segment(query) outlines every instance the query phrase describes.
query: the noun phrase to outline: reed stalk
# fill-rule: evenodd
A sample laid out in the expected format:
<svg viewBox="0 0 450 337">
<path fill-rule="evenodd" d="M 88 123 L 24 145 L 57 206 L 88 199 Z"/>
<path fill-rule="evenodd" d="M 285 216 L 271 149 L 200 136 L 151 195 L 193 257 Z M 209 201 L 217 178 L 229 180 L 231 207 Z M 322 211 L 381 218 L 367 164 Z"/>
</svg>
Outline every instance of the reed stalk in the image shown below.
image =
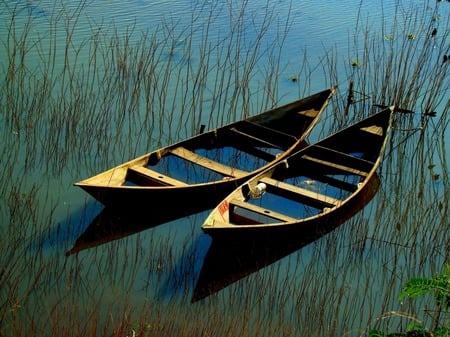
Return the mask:
<svg viewBox="0 0 450 337">
<path fill-rule="evenodd" d="M 14 6 L 2 0 L 8 19 L 4 24 L 7 34 L 0 39 L 3 52 L 0 62 L 0 194 L 0 336 L 182 336 L 325 336 L 364 335 L 370 327 L 401 330 L 411 321 L 423 317 L 424 324 L 432 322 L 433 315 L 422 315 L 430 300 L 398 302 L 401 285 L 413 275 L 436 275 L 448 261 L 449 179 L 448 175 L 449 63 L 442 63 L 443 55 L 449 55 L 448 17 L 440 14 L 444 6 L 427 0 L 421 8 L 407 8 L 399 2 L 393 20 L 383 17 L 383 31 L 374 31 L 361 15 L 349 43 L 349 54 L 344 61 L 336 49 L 327 49 L 317 65 L 305 52 L 295 64 L 285 64 L 282 57 L 292 18 L 278 22 L 276 8 L 267 2 L 263 11 L 253 13 L 250 1 L 199 4 L 187 24 L 166 18 L 154 31 L 140 31 L 136 25 L 111 29 L 91 23 L 89 36 L 80 38 L 78 30 L 90 3 L 86 2 L 46 18 L 45 31 L 33 15 L 25 16 L 20 3 Z M 155 148 L 197 133 L 203 124 L 209 129 L 259 112 L 283 102 L 285 93 L 280 91 L 280 74 L 287 69 L 303 81 L 292 86 L 300 97 L 309 90 L 320 72 L 326 85 L 339 84 L 339 90 L 318 133 L 323 136 L 372 111 L 372 103 L 395 106 L 416 112 L 410 115 L 395 114 L 394 127 L 380 173 L 383 183 L 376 197 L 366 208 L 335 231 L 288 256 L 247 275 L 200 302 L 189 303 L 208 245 L 198 226 L 206 214 L 193 215 L 65 258 L 64 253 L 99 211 L 99 205 L 70 192 L 72 182 Z M 224 14 L 229 20 L 229 31 L 215 31 L 216 20 Z M 345 114 L 349 82 L 354 83 L 355 101 Z M 437 26 L 439 35 L 430 38 L 430 30 Z M 448 324 L 448 317 L 440 317 L 441 323 Z"/>
</svg>

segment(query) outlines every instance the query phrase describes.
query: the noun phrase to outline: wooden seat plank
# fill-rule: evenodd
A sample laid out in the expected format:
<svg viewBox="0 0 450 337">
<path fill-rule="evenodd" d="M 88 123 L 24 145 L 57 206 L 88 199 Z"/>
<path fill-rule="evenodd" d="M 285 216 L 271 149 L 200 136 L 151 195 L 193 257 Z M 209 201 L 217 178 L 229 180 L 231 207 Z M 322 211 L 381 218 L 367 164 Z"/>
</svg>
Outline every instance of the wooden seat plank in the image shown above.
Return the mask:
<svg viewBox="0 0 450 337">
<path fill-rule="evenodd" d="M 298 114 L 303 116 L 311 118 L 315 118 L 319 112 L 320 111 L 312 108 L 311 109 L 303 110 L 298 112 Z"/>
<path fill-rule="evenodd" d="M 356 183 L 352 183 L 338 179 L 332 176 L 329 176 L 318 171 L 313 168 L 308 168 L 304 170 L 304 175 L 316 181 L 335 187 L 342 190 L 350 192 L 354 192 L 357 188 L 357 187 Z"/>
<path fill-rule="evenodd" d="M 364 131 L 370 133 L 374 135 L 381 136 L 383 136 L 383 128 L 381 126 L 373 125 L 372 126 L 364 127 L 359 130 Z"/>
<path fill-rule="evenodd" d="M 364 177 L 368 176 L 368 172 L 363 171 L 361 170 L 355 169 L 351 167 L 335 163 L 321 159 L 315 158 L 307 155 L 303 155 L 302 158 L 303 159 L 332 168 L 339 172 L 349 173 L 363 177 Z"/>
<path fill-rule="evenodd" d="M 345 166 L 351 167 L 358 170 L 368 172 L 370 171 L 374 164 L 374 163 L 365 159 L 346 153 L 340 151 L 336 149 L 318 145 L 312 145 L 308 150 L 307 155 L 320 159 L 324 158 L 328 161 Z"/>
<path fill-rule="evenodd" d="M 225 176 L 234 177 L 242 177 L 248 174 L 248 172 L 232 167 L 228 166 L 212 160 L 203 156 L 197 154 L 183 147 L 177 147 L 169 150 L 172 154 L 176 156 L 196 164 L 218 173 Z"/>
<path fill-rule="evenodd" d="M 238 199 L 234 199 L 230 201 L 230 207 L 234 206 L 268 217 L 272 218 L 279 221 L 286 222 L 293 222 L 298 221 L 298 219 L 276 212 L 260 207 Z"/>
<path fill-rule="evenodd" d="M 134 174 L 132 173 L 137 174 L 142 178 L 146 178 L 150 181 L 156 182 L 167 186 L 188 186 L 188 184 L 173 178 L 147 168 L 148 167 L 140 166 L 133 166 L 128 168 L 128 172 Z"/>
<path fill-rule="evenodd" d="M 328 196 L 322 194 L 315 191 L 311 191 L 300 187 L 285 183 L 281 181 L 266 177 L 264 177 L 259 181 L 266 184 L 269 191 L 275 194 L 278 194 L 293 200 L 299 200 L 304 202 L 315 208 L 322 209 L 326 207 L 331 208 L 340 204 L 341 200 Z"/>
</svg>

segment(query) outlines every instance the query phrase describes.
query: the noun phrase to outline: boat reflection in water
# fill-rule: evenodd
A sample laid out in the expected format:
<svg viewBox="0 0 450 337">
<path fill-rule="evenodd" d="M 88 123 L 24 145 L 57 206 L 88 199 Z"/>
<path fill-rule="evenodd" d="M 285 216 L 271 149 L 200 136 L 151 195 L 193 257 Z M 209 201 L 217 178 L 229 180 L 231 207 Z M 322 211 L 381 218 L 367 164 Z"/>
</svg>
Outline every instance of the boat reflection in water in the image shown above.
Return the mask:
<svg viewBox="0 0 450 337">
<path fill-rule="evenodd" d="M 198 276 L 192 279 L 197 279 L 191 301 L 196 302 L 216 293 L 237 281 L 285 257 L 315 241 L 333 230 L 364 208 L 377 192 L 379 185 L 379 177 L 375 175 L 373 187 L 357 207 L 352 209 L 339 219 L 335 219 L 332 223 L 313 228 L 303 229 L 294 235 L 292 231 L 284 235 L 273 236 L 269 238 L 263 237 L 254 237 L 251 241 L 247 238 L 242 240 L 238 238 L 232 240 L 215 237 L 212 241 L 204 258 L 202 266 Z M 84 251 L 159 226 L 166 224 L 172 221 L 193 215 L 198 213 L 190 214 L 189 210 L 183 209 L 155 217 L 149 218 L 148 216 L 117 213 L 107 207 L 101 212 L 78 238 L 72 248 L 66 252 L 66 257 Z"/>
<path fill-rule="evenodd" d="M 374 174 L 372 187 L 356 207 L 351 209 L 339 219 L 334 219 L 329 223 L 302 229 L 297 232 L 288 229 L 285 235 L 278 233 L 276 235 L 250 238 L 246 237 L 242 240 L 236 237 L 232 241 L 228 236 L 223 239 L 215 236 L 205 258 L 194 291 L 192 302 L 196 302 L 221 290 L 233 283 L 289 255 L 331 232 L 365 207 L 378 191 L 380 180 L 378 175 Z"/>
<path fill-rule="evenodd" d="M 160 226 L 169 222 L 187 217 L 196 213 L 188 209 L 179 207 L 173 209 L 169 212 L 162 212 L 159 214 L 153 214 L 150 216 L 146 213 L 117 212 L 116 210 L 106 207 L 96 216 L 86 229 L 76 240 L 72 248 L 65 253 L 68 256 L 78 253 L 81 251 L 99 246 L 113 241 L 122 239 L 131 235 L 153 228 Z"/>
</svg>

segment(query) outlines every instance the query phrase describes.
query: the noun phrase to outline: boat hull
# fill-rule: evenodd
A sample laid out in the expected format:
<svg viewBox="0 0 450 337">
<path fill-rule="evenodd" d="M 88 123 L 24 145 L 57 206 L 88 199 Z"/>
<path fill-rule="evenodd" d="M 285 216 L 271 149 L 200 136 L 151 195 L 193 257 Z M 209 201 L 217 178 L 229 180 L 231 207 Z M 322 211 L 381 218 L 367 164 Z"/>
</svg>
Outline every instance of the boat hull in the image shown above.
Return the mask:
<svg viewBox="0 0 450 337">
<path fill-rule="evenodd" d="M 218 182 L 213 184 L 185 187 L 134 188 L 114 187 L 107 187 L 84 185 L 80 187 L 101 203 L 109 208 L 118 212 L 141 212 L 149 214 L 149 210 L 160 212 L 168 212 L 181 209 L 194 213 L 214 208 L 221 200 L 226 195 L 230 193 L 241 184 L 245 181 L 245 178 L 228 181 Z"/>
<path fill-rule="evenodd" d="M 174 144 L 158 149 L 89 178 L 75 184 L 106 206 L 121 212 L 150 212 L 164 212 L 180 208 L 190 208 L 195 212 L 213 208 L 224 197 L 248 179 L 306 146 L 305 139 L 317 122 L 335 91 L 334 87 L 302 99 L 211 131 L 205 132 Z"/>
<path fill-rule="evenodd" d="M 327 231 L 340 225 L 361 210 L 374 197 L 379 185 L 379 179 L 376 172 L 381 162 L 391 125 L 393 106 L 370 116 L 316 143 L 308 146 L 245 182 L 220 202 L 209 215 L 202 226 L 204 232 L 215 238 L 245 240 L 249 238 L 270 239 L 275 236 L 286 235 L 290 236 L 301 235 L 306 231 L 313 232 Z"/>
<path fill-rule="evenodd" d="M 321 236 L 326 234 L 335 229 L 361 211 L 373 198 L 376 194 L 380 184 L 380 180 L 378 175 L 374 174 L 360 190 L 357 194 L 355 194 L 342 205 L 318 217 L 311 218 L 285 224 L 279 224 L 271 226 L 247 226 L 239 228 L 234 227 L 214 228 L 206 226 L 202 227 L 203 231 L 215 240 L 238 241 L 250 241 L 255 240 L 260 241 L 269 240 L 267 241 L 278 240 L 291 240 L 296 237 L 300 240 L 304 237 L 317 236 Z"/>
</svg>

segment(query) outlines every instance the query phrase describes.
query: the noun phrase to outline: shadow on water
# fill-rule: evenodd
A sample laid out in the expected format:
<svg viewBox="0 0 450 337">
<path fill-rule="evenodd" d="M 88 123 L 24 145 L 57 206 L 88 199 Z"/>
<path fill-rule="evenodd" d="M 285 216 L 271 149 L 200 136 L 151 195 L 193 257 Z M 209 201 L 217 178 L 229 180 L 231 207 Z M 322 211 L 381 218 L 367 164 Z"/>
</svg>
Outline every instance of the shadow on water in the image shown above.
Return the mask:
<svg viewBox="0 0 450 337">
<path fill-rule="evenodd" d="M 268 237 L 262 236 L 249 239 L 229 238 L 213 238 L 208 249 L 204 246 L 207 241 L 197 237 L 192 246 L 186 254 L 191 255 L 190 250 L 195 251 L 208 252 L 196 256 L 196 267 L 195 273 L 198 277 L 195 283 L 191 302 L 196 302 L 216 293 L 237 281 L 255 272 L 264 268 L 321 238 L 338 227 L 365 207 L 377 192 L 380 181 L 377 175 L 374 188 L 358 202 L 356 206 L 340 218 L 330 223 L 293 232 Z M 76 240 L 72 248 L 66 252 L 67 256 L 117 240 L 170 222 L 179 219 L 200 213 L 187 209 L 179 208 L 160 214 L 119 213 L 105 207 Z M 174 268 L 173 273 L 188 272 L 181 267 Z M 172 288 L 169 283 L 164 289 Z"/>
<path fill-rule="evenodd" d="M 271 264 L 295 252 L 325 235 L 337 226 L 335 226 L 325 231 L 304 233 L 297 236 L 292 236 L 276 237 L 271 240 L 231 241 L 214 238 L 204 260 L 192 297 L 192 302 L 196 302 L 216 293 L 230 285 Z"/>
<path fill-rule="evenodd" d="M 66 257 L 84 250 L 96 247 L 112 241 L 118 240 L 145 230 L 156 227 L 175 220 L 192 215 L 196 213 L 190 210 L 182 208 L 171 209 L 170 212 L 166 212 L 161 214 L 128 213 L 124 212 L 119 212 L 105 207 L 93 220 L 85 230 L 76 240 L 72 248 L 65 253 Z"/>
<path fill-rule="evenodd" d="M 28 247 L 31 251 L 37 252 L 41 250 L 49 251 L 66 249 L 67 245 L 80 236 L 83 231 L 87 228 L 92 221 L 93 217 L 100 212 L 103 206 L 97 202 L 90 202 L 81 207 L 71 211 L 70 214 L 65 214 L 63 220 L 60 219 L 58 214 L 54 219 L 53 214 L 46 219 L 47 229 L 33 236 L 33 240 Z M 62 212 L 65 205 L 61 205 L 61 209 L 57 210 Z"/>
<path fill-rule="evenodd" d="M 204 260 L 193 294 L 191 301 L 196 302 L 216 293 L 237 281 L 285 257 L 319 239 L 334 230 L 365 207 L 374 196 L 378 190 L 380 183 L 379 177 L 376 175 L 375 184 L 374 188 L 360 200 L 360 202 L 346 214 L 332 222 L 310 228 L 269 237 L 263 236 L 252 239 L 246 239 L 240 240 L 237 238 L 214 238 Z"/>
</svg>

